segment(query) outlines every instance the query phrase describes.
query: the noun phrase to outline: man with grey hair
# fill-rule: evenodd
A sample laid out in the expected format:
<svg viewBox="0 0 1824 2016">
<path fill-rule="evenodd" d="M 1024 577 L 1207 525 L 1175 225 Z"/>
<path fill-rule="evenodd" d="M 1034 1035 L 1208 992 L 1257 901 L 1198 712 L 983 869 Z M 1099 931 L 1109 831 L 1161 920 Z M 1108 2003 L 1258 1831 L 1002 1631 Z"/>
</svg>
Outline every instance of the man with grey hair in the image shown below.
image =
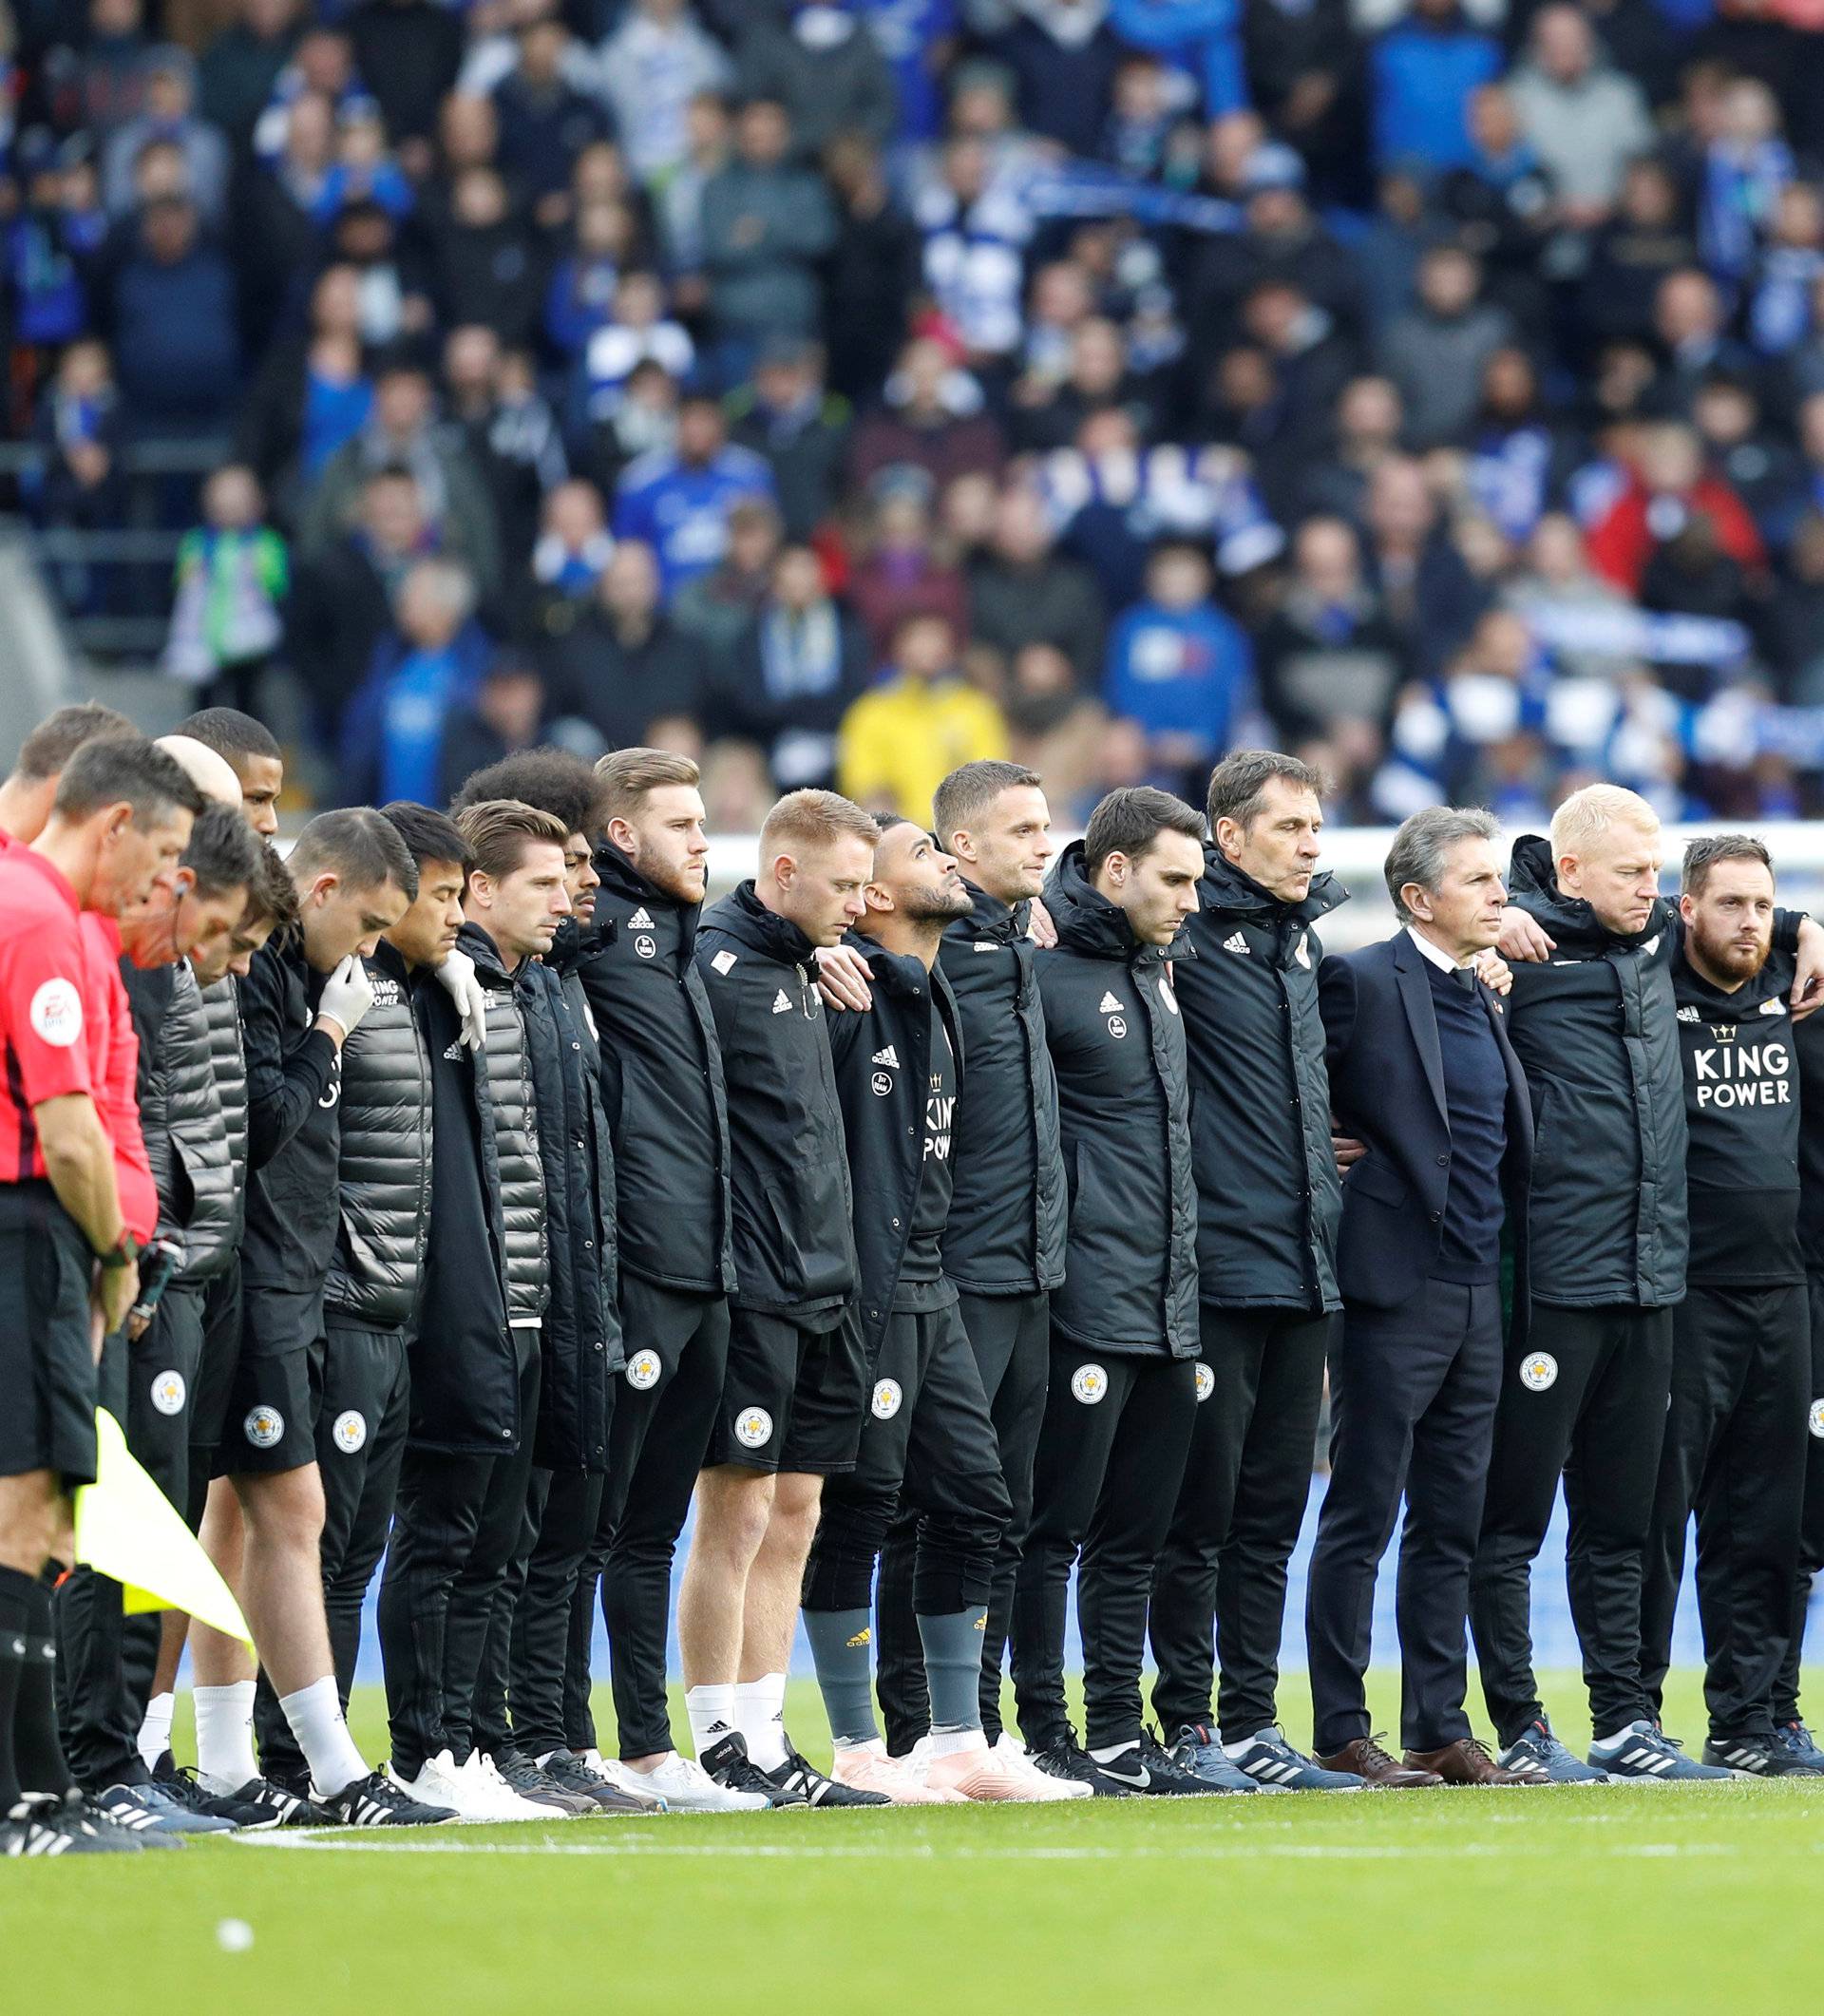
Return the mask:
<svg viewBox="0 0 1824 2016">
<path fill-rule="evenodd" d="M 1344 1308 L 1340 1346 L 1332 1353 L 1332 1472 L 1310 1570 L 1306 1620 L 1318 1762 L 1385 1787 L 1544 1783 L 1543 1769 L 1503 1770 L 1470 1732 L 1464 1621 L 1502 1369 L 1501 1249 L 1504 1227 L 1516 1230 L 1513 1331 L 1523 1338 L 1528 1318 L 1526 1220 L 1533 1131 L 1526 1079 L 1507 1037 L 1503 1008 L 1473 970 L 1474 957 L 1498 940 L 1506 903 L 1491 814 L 1434 807 L 1403 824 L 1386 861 L 1385 879 L 1402 928 L 1381 944 L 1324 960 L 1318 974 L 1331 1101 L 1340 1127 L 1366 1147 L 1344 1177 L 1336 1270 Z M 1406 1498 L 1398 1580 L 1404 1759 L 1396 1761 L 1373 1736 L 1364 1687 L 1377 1569 L 1398 1515 Z"/>
<path fill-rule="evenodd" d="M 1664 848 L 1658 816 L 1645 799 L 1608 783 L 1577 790 L 1556 809 L 1548 835 L 1516 841 L 1510 868 L 1514 896 L 1500 944 L 1515 968 L 1510 1011 L 1514 1046 L 1531 1084 L 1542 1140 L 1530 1197 L 1529 1235 L 1538 1304 L 1532 1340 L 1510 1342 L 1470 1605 L 1483 1687 L 1505 1763 L 1538 1763 L 1561 1783 L 1618 1775 L 1659 1781 L 1719 1778 L 1641 1718 L 1643 1574 L 1672 1378 L 1674 1310 L 1685 1297 L 1689 1237 L 1686 1191 L 1687 1131 L 1672 967 L 1682 929 L 1677 907 L 1659 893 Z M 1529 1575 L 1548 1526 L 1562 1474 L 1568 1513 L 1568 1583 L 1589 1695 L 1593 1740 L 1586 1765 L 1553 1736 L 1532 1668 Z M 1804 1005 L 1824 934 L 1812 921 L 1776 912 L 1773 947 L 1796 954 L 1791 1006 Z"/>
</svg>

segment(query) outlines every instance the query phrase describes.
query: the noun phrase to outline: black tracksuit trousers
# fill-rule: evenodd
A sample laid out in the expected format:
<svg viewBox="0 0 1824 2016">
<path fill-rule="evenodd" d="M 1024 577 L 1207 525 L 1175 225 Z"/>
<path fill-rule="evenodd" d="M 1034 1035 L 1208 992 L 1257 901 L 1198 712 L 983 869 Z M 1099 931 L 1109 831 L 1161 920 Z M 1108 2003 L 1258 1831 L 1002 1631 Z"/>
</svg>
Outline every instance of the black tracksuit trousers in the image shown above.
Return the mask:
<svg viewBox="0 0 1824 2016">
<path fill-rule="evenodd" d="M 1078 1568 L 1077 1599 L 1085 1665 L 1086 1742 L 1096 1749 L 1137 1741 L 1141 1732 L 1141 1681 L 1151 1575 L 1169 1531 L 1190 1442 L 1196 1403 L 1193 1360 L 1092 1352 L 1054 1331 L 1047 1398 L 1035 1468 L 1033 1525 L 1016 1578 L 1012 1630 L 1012 1664 L 1021 1735 L 1029 1748 L 1046 1747 L 1070 1729 L 1064 1682 L 1068 1588 L 1073 1566 Z"/>
<path fill-rule="evenodd" d="M 86 1568 L 76 1568 L 60 1586 L 55 1602 L 60 1733 L 67 1762 L 77 1782 L 91 1793 L 120 1782 L 143 1782 L 150 1777 L 136 1747 L 157 1657 L 162 1612 L 124 1615 L 121 1585 Z M 106 1339 L 99 1377 L 99 1399 L 123 1425 L 128 1449 L 179 1511 L 188 1510 L 190 1410 L 202 1349 L 203 1290 L 172 1286 L 166 1290 L 144 1335 L 135 1343 L 120 1333 Z"/>
<path fill-rule="evenodd" d="M 730 1330 L 727 1300 L 667 1288 L 623 1270 L 620 1279 L 621 1323 L 627 1363 L 611 1421 L 608 1473 L 591 1544 L 573 1601 L 563 1692 L 563 1740 L 574 1751 L 598 1746 L 590 1702 L 590 1660 L 598 1588 L 608 1635 L 619 1757 L 626 1759 L 659 1755 L 673 1748 L 667 1683 L 671 1573 L 675 1550 L 722 1397 Z"/>
<path fill-rule="evenodd" d="M 1568 1586 L 1596 1736 L 1609 1736 L 1641 1714 L 1642 1600 L 1644 1567 L 1672 1376 L 1672 1308 L 1555 1306 L 1534 1300 L 1527 1347 L 1507 1352 L 1480 1538 L 1471 1582 L 1471 1618 L 1488 1712 L 1504 1747 L 1545 1714 L 1531 1663 L 1530 1571 L 1547 1532 L 1562 1474 L 1568 1516 Z"/>
<path fill-rule="evenodd" d="M 409 1410 L 408 1361 L 404 1331 L 346 1322 L 332 1309 L 326 1319 L 326 1337 L 311 1349 L 310 1366 L 317 1459 L 326 1507 L 320 1546 L 326 1613 L 339 1694 L 345 1714 L 359 1655 L 362 1616 L 368 1588 L 388 1543 L 406 1450 Z M 306 1762 L 262 1668 L 254 1714 L 263 1773 L 287 1785 L 307 1777 Z"/>
<path fill-rule="evenodd" d="M 1824 1272 L 1809 1276 L 1810 1367 L 1807 1421 L 1809 1429 L 1797 1566 L 1788 1646 L 1774 1691 L 1774 1719 L 1776 1725 L 1800 1719 L 1800 1679 L 1808 1608 L 1814 1578 L 1824 1569 Z"/>
<path fill-rule="evenodd" d="M 1325 1362 L 1337 1319 L 1295 1310 L 1225 1309 L 1205 1304 L 1200 1310 L 1201 1349 L 1190 1450 L 1168 1537 L 1152 1577 L 1150 1632 L 1158 1675 L 1151 1695 L 1156 1721 L 1168 1742 L 1184 1724 L 1210 1725 L 1216 1658 L 1221 1655 L 1220 1728 L 1224 1740 L 1239 1741 L 1278 1721 L 1276 1696 L 1287 1574 L 1308 1501 Z"/>
<path fill-rule="evenodd" d="M 494 1757 L 511 1747 L 537 1759 L 564 1746 L 565 1686 L 574 1604 L 599 1518 L 605 1480 L 601 1472 L 552 1471 L 540 1467 L 529 1476 L 519 1541 L 491 1615 L 472 1725 L 476 1747 Z"/>
<path fill-rule="evenodd" d="M 504 1586 L 522 1532 L 537 1422 L 541 1364 L 537 1329 L 515 1328 L 519 1386 L 519 1438 L 513 1453 L 496 1456 L 408 1447 L 401 1471 L 392 1533 L 381 1588 L 378 1621 L 389 1703 L 392 1763 L 401 1775 L 414 1778 L 426 1759 L 447 1747 L 460 1764 L 472 1749 L 474 1704 L 496 1597 Z"/>
<path fill-rule="evenodd" d="M 1695 1509 L 1697 1523 L 1696 1582 L 1706 1663 L 1705 1697 L 1713 1739 L 1772 1734 L 1774 1695 L 1788 1654 L 1806 1477 L 1811 1358 L 1806 1287 L 1800 1283 L 1756 1288 L 1693 1284 L 1677 1311 L 1672 1388 L 1647 1554 L 1643 1610 L 1643 1715 L 1659 1716 L 1683 1567 L 1687 1523 Z"/>
<path fill-rule="evenodd" d="M 1047 1389 L 1050 1349 L 1047 1292 L 990 1297 L 962 1292 L 957 1309 L 974 1353 L 993 1427 L 1011 1510 L 997 1557 L 984 1642 L 980 1709 L 983 1731 L 991 1746 L 1001 1734 L 1002 1672 L 1012 1616 L 1015 1580 L 1032 1520 L 1034 1464 Z M 897 1513 L 881 1552 L 877 1583 L 876 1683 L 890 1754 L 905 1755 L 929 1727 L 929 1705 L 922 1645 L 913 1603 L 919 1516 L 909 1507 Z"/>
</svg>

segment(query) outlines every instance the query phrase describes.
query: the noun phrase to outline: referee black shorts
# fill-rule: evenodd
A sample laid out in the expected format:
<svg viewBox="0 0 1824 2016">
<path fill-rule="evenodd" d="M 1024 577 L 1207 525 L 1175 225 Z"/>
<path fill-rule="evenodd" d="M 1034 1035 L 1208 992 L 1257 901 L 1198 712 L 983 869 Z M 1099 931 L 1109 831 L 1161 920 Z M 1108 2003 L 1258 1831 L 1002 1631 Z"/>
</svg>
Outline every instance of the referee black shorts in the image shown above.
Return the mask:
<svg viewBox="0 0 1824 2016">
<path fill-rule="evenodd" d="M 851 1304 L 822 1319 L 828 1328 L 808 1328 L 788 1317 L 732 1306 L 724 1392 L 704 1466 L 735 1465 L 757 1470 L 830 1475 L 854 1469 L 866 1407 L 867 1371 L 858 1312 Z"/>
<path fill-rule="evenodd" d="M 90 1296 L 95 1260 L 86 1237 L 57 1200 L 48 1181 L 0 1184 L 0 1475 L 18 1475 L 43 1470 L 57 1473 L 68 1490 L 95 1480 L 97 1371 L 91 1341 Z"/>
<path fill-rule="evenodd" d="M 229 1385 L 225 1418 L 212 1464 L 215 1475 L 277 1474 L 315 1464 L 316 1389 L 311 1376 L 312 1353 L 323 1337 L 323 1298 L 320 1291 L 300 1294 L 242 1284 L 240 1347 Z"/>
</svg>

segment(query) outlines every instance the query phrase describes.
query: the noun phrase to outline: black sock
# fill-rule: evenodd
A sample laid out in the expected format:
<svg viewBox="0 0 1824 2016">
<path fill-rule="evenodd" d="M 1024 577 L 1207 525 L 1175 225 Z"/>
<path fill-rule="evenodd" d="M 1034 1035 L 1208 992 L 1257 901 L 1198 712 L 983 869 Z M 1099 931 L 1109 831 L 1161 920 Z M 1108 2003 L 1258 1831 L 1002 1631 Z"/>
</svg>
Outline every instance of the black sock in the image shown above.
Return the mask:
<svg viewBox="0 0 1824 2016">
<path fill-rule="evenodd" d="M 15 1721 L 28 1645 L 31 1597 L 35 1586 L 32 1578 L 14 1569 L 0 1567 L 0 1816 L 16 1804 L 22 1794 L 15 1760 Z"/>
<path fill-rule="evenodd" d="M 58 1736 L 55 1692 L 56 1653 L 50 1586 L 42 1580 L 30 1585 L 25 1658 L 19 1683 L 14 1727 L 17 1770 L 22 1787 L 30 1792 L 65 1796 L 75 1788 Z"/>
</svg>

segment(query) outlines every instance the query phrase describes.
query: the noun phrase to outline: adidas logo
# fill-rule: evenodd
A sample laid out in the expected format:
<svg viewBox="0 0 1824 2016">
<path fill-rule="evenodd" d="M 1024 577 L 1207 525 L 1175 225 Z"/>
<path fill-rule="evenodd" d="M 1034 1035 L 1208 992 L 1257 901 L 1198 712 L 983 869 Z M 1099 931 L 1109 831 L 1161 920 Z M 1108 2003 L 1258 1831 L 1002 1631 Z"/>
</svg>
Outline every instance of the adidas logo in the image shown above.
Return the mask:
<svg viewBox="0 0 1824 2016">
<path fill-rule="evenodd" d="M 650 930 L 654 928 L 653 921 L 646 909 L 642 906 L 636 911 L 628 921 L 628 929 L 633 930 Z"/>
<path fill-rule="evenodd" d="M 871 1629 L 865 1626 L 846 1640 L 846 1647 L 852 1648 L 865 1646 L 871 1645 Z"/>
<path fill-rule="evenodd" d="M 464 1054 L 460 1039 L 451 1043 L 442 1054 L 444 1059 L 447 1061 L 461 1061 Z"/>
<path fill-rule="evenodd" d="M 1695 1007 L 1686 1006 L 1678 1010 L 1677 1018 L 1681 1023 L 1696 1024 L 1701 1021 L 1700 1012 Z"/>
<path fill-rule="evenodd" d="M 1118 1013 L 1124 1011 L 1124 1003 L 1110 991 L 1104 994 L 1097 1012 L 1102 1014 Z"/>
<path fill-rule="evenodd" d="M 771 1011 L 773 1014 L 789 1013 L 793 1004 L 783 988 L 776 993 Z"/>
<path fill-rule="evenodd" d="M 1244 956 L 1250 955 L 1250 948 L 1243 934 L 1238 929 L 1230 938 L 1224 941 L 1223 949 Z"/>
<path fill-rule="evenodd" d="M 900 1063 L 894 1046 L 890 1045 L 873 1054 L 871 1061 L 875 1064 L 897 1069 Z"/>
</svg>

